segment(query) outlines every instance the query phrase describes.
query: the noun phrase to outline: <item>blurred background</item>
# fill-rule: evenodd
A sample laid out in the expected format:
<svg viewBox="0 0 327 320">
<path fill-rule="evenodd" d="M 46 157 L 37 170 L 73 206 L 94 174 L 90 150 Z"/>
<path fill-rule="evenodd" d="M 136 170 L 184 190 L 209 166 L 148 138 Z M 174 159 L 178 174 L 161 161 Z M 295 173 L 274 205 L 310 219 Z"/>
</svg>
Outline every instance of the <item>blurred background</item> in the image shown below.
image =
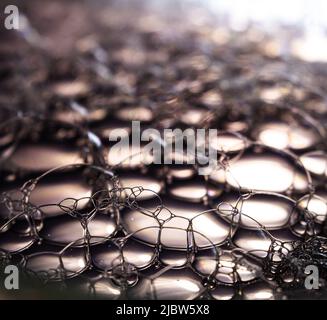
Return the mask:
<svg viewBox="0 0 327 320">
<path fill-rule="evenodd" d="M 11 4 L 16 4 L 26 16 L 21 19 L 20 23 L 22 31 L 28 33 L 27 28 L 30 27 L 42 35 L 46 36 L 55 48 L 57 43 L 55 36 L 61 33 L 65 33 L 60 46 L 69 45 L 69 39 L 74 41 L 78 37 L 90 31 L 91 26 L 95 27 L 95 20 L 110 24 L 112 20 L 119 19 L 122 26 L 128 15 L 127 24 L 131 23 L 130 18 L 135 21 L 142 17 L 144 24 L 152 24 L 150 16 L 160 15 L 161 22 L 174 20 L 179 28 L 190 26 L 202 26 L 209 23 L 221 28 L 227 28 L 232 31 L 243 31 L 254 25 L 261 31 L 273 34 L 278 34 L 278 41 L 284 54 L 292 53 L 306 60 L 315 61 L 325 61 L 327 56 L 326 26 L 327 22 L 327 3 L 322 0 L 284 0 L 268 1 L 253 0 L 245 2 L 240 0 L 201 0 L 124 0 L 120 1 L 110 0 L 98 0 L 94 1 L 80 0 L 67 1 L 63 0 L 53 1 L 2 1 L 2 7 Z M 110 8 L 111 11 L 119 9 L 119 14 L 113 17 L 105 10 Z M 33 34 L 27 35 L 32 42 Z M 95 12 L 98 18 L 94 19 Z M 168 24 L 163 28 L 169 28 Z"/>
</svg>

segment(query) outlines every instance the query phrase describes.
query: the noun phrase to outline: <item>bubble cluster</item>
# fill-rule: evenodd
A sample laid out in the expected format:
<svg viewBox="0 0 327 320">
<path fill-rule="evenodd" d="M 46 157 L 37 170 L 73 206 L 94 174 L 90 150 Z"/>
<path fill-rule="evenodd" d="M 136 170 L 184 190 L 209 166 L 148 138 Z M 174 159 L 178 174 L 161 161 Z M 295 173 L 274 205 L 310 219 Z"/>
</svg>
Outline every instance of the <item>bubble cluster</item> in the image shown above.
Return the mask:
<svg viewBox="0 0 327 320">
<path fill-rule="evenodd" d="M 203 22 L 196 23 L 188 18 L 193 14 L 184 8 L 184 24 L 171 13 L 163 15 L 140 4 L 126 6 L 113 1 L 99 11 L 96 4 L 54 1 L 51 6 L 38 6 L 41 1 L 30 1 L 25 9 L 27 25 L 0 47 L 1 62 L 0 79 L 3 89 L 0 94 L 0 169 L 1 187 L 0 204 L 0 269 L 11 263 L 18 265 L 28 282 L 39 283 L 34 296 L 48 297 L 57 292 L 70 296 L 113 299 L 284 299 L 312 294 L 304 289 L 305 266 L 316 265 L 320 273 L 320 288 L 315 294 L 324 296 L 326 271 L 327 161 L 326 134 L 326 66 L 307 63 L 271 50 L 270 44 L 279 40 L 252 27 L 242 32 L 233 32 L 212 21 L 209 14 L 199 9 Z M 131 130 L 131 121 L 141 121 L 141 129 L 218 129 L 220 135 L 209 144 L 219 153 L 215 169 L 207 175 L 198 175 L 199 164 L 143 164 L 142 155 L 126 150 L 117 165 L 117 155 L 109 153 L 114 144 L 108 137 L 115 129 Z M 57 29 L 46 28 L 42 16 L 52 16 Z M 63 11 L 67 14 L 59 29 L 58 20 Z M 89 22 L 80 23 L 87 13 Z M 171 158 L 183 156 L 172 153 Z"/>
</svg>

